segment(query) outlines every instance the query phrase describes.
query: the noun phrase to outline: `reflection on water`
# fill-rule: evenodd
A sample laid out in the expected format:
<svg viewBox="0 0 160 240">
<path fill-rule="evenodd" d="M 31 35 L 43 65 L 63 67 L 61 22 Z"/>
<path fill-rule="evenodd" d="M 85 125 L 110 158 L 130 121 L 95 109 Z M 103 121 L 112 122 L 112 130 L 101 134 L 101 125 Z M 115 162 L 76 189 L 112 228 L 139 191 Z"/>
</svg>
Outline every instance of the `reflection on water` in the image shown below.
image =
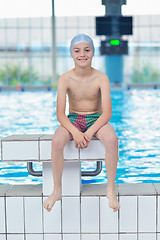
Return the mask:
<svg viewBox="0 0 160 240">
<path fill-rule="evenodd" d="M 110 122 L 115 129 L 119 139 L 119 160 L 117 172 L 116 182 L 119 183 L 156 182 L 160 182 L 160 150 L 159 146 L 160 134 L 160 129 L 159 125 L 160 121 L 160 90 L 156 90 L 146 90 L 112 91 L 112 118 Z M 0 138 L 6 136 L 13 134 L 32 134 L 36 133 L 53 134 L 59 124 L 56 118 L 56 89 L 51 92 L 44 91 L 36 92 L 29 91 L 25 92 L 0 92 Z M 42 178 L 34 177 L 27 173 L 26 163 L 0 163 L 0 183 L 4 184 L 8 183 L 13 184 L 29 183 L 34 184 L 42 183 Z M 97 177 L 83 177 L 82 179 L 83 183 L 98 183 L 102 182 L 106 183 L 106 172 L 104 162 L 103 165 L 103 170 Z M 91 162 L 82 162 L 82 170 L 91 170 L 95 168 L 95 163 Z M 33 167 L 37 170 L 41 170 L 41 164 L 35 163 Z"/>
</svg>

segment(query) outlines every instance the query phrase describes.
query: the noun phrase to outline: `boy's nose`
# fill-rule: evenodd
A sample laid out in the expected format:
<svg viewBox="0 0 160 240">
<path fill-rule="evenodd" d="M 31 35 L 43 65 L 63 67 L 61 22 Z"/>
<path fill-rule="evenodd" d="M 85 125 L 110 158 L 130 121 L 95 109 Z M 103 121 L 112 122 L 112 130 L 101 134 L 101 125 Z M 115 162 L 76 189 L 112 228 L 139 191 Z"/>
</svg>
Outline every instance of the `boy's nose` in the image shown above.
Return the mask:
<svg viewBox="0 0 160 240">
<path fill-rule="evenodd" d="M 81 53 L 81 57 L 84 57 L 86 55 L 83 53 Z"/>
<path fill-rule="evenodd" d="M 80 53 L 81 56 L 84 56 L 85 54 L 86 53 L 82 50 Z"/>
</svg>

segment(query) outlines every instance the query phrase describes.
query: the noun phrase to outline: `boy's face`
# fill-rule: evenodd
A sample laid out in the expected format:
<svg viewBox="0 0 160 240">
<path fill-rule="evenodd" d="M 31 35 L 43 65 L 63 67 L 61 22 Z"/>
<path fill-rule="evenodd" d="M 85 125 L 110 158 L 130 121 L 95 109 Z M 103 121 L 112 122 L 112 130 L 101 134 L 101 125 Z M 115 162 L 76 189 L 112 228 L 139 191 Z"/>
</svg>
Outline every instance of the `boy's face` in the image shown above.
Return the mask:
<svg viewBox="0 0 160 240">
<path fill-rule="evenodd" d="M 78 63 L 78 66 L 88 66 L 86 65 L 91 64 L 92 59 L 93 55 L 93 53 L 92 49 L 89 44 L 85 43 L 79 43 L 75 45 L 72 52 L 72 56 L 74 61 L 77 66 Z"/>
</svg>

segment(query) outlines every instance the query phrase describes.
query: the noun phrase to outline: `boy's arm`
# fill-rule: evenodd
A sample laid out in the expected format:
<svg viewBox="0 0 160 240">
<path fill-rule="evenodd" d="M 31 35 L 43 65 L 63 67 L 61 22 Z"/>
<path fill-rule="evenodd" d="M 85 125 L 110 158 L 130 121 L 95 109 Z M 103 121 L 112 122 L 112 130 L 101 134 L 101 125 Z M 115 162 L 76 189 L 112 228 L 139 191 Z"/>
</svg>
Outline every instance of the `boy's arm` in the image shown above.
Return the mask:
<svg viewBox="0 0 160 240">
<path fill-rule="evenodd" d="M 58 79 L 57 90 L 57 118 L 61 125 L 64 127 L 73 135 L 74 132 L 78 130 L 70 121 L 66 115 L 65 116 L 66 101 L 67 85 L 67 80 L 63 75 Z"/>
<path fill-rule="evenodd" d="M 111 118 L 112 112 L 111 98 L 110 87 L 109 78 L 105 75 L 106 76 L 102 79 L 101 80 L 100 86 L 101 96 L 102 110 L 102 114 L 96 121 L 85 133 L 90 139 L 91 139 L 94 134 L 103 126 L 108 123 L 108 122 Z"/>
<path fill-rule="evenodd" d="M 73 125 L 65 114 L 66 100 L 67 84 L 67 80 L 63 75 L 59 78 L 57 88 L 57 118 L 61 125 L 65 128 L 72 134 L 74 141 L 75 147 L 78 148 L 85 148 L 86 145 L 87 147 L 87 142 L 82 132 L 81 132 Z"/>
</svg>

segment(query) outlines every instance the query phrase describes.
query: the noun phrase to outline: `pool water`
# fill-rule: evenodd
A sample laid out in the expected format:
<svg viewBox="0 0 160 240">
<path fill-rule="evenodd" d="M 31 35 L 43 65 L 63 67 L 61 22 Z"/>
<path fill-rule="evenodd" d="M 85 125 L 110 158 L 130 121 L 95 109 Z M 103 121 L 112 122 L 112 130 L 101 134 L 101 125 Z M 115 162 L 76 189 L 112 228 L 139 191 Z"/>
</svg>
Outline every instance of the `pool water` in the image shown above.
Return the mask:
<svg viewBox="0 0 160 240">
<path fill-rule="evenodd" d="M 116 183 L 127 183 L 150 182 L 160 182 L 160 106 L 160 89 L 134 89 L 132 90 L 111 90 L 112 102 L 112 118 L 110 122 L 114 128 L 119 139 L 119 159 L 116 179 Z M 56 98 L 57 94 L 56 89 L 52 91 L 23 91 L 4 91 L 0 92 L 0 138 L 13 134 L 34 134 L 38 133 L 49 134 L 53 134 L 59 124 L 56 118 Z M 42 177 L 34 177 L 29 174 L 27 170 L 26 163 L 4 163 L 0 162 L 0 184 L 42 184 Z M 82 183 L 106 183 L 107 181 L 105 166 L 103 162 L 103 168 L 101 173 L 95 177 L 82 177 Z M 83 162 L 82 165 L 82 170 L 95 170 L 95 163 Z M 41 170 L 42 168 L 41 164 L 35 162 L 34 167 L 35 170 Z"/>
</svg>

